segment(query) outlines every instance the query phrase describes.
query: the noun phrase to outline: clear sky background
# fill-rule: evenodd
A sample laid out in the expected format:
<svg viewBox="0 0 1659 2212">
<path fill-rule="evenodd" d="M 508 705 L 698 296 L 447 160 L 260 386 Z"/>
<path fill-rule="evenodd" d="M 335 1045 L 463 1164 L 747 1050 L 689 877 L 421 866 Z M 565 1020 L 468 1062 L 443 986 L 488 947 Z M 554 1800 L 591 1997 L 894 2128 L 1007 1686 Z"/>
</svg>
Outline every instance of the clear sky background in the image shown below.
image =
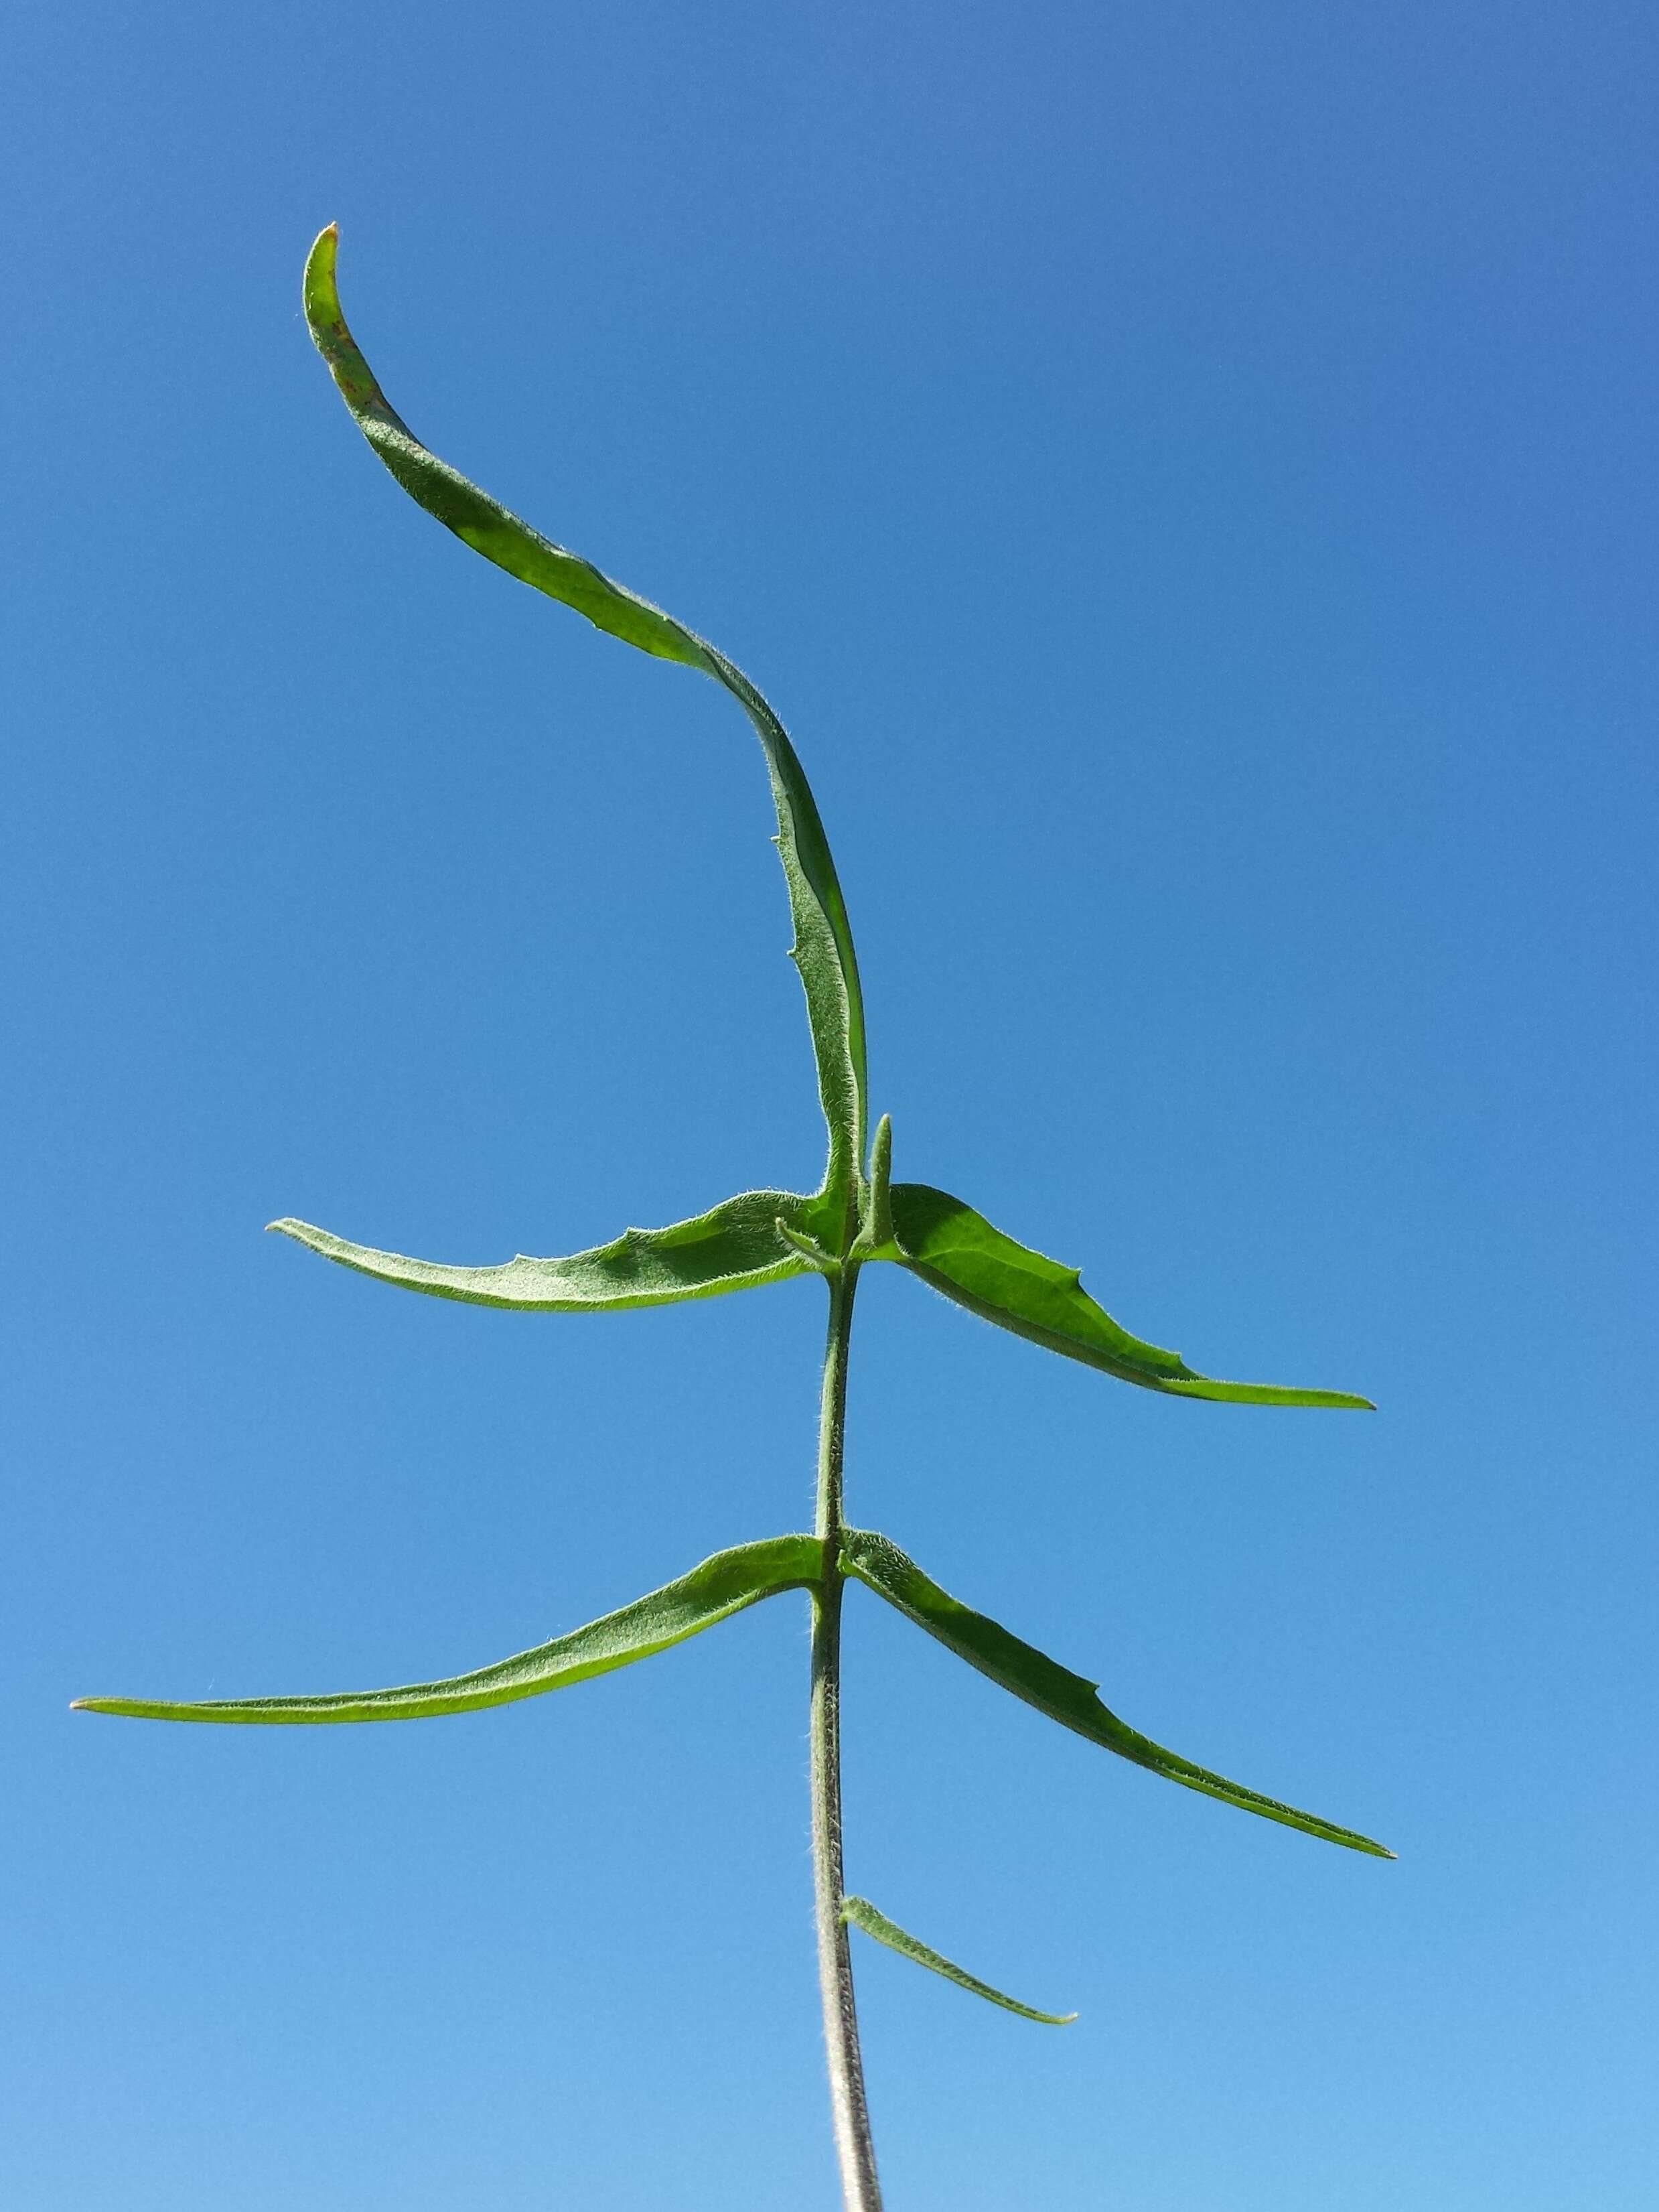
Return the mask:
<svg viewBox="0 0 1659 2212">
<path fill-rule="evenodd" d="M 173 1729 L 69 1714 L 76 1694 L 184 1696 L 359 1687 L 477 1666 L 667 1578 L 720 1546 L 804 1524 L 823 1297 L 814 1284 L 612 1319 L 514 1317 L 400 1296 L 260 1235 L 290 1213 L 433 1258 L 568 1251 L 760 1182 L 810 1187 L 822 1141 L 759 754 L 714 686 L 599 636 L 471 556 L 398 493 L 362 447 L 297 311 L 303 253 L 331 218 L 348 310 L 393 400 L 434 446 L 516 508 L 714 638 L 766 688 L 796 734 L 835 841 L 866 978 L 875 1106 L 893 1114 L 897 1173 L 944 1184 L 1085 1276 L 1126 1324 L 1224 1374 L 1364 1390 L 1377 1415 L 1274 1413 L 1171 1401 L 1061 1362 L 881 1271 L 860 1300 L 848 1507 L 940 1579 L 1077 1668 L 1127 1718 L 1211 1765 L 1382 1838 L 1397 1865 L 1351 1857 L 1140 1774 L 1040 1721 L 859 1592 L 848 1599 L 848 1881 L 938 1947 L 1034 2002 L 1077 2008 L 1062 2034 L 982 2006 L 866 1944 L 859 1953 L 878 2140 L 893 2212 L 1633 2212 L 1653 2203 L 1656 1863 L 1653 978 L 1659 24 L 1638 5 L 642 4 L 565 7 L 75 5 L 15 10 L 0 70 L 7 642 L 2 667 L 6 1203 L 3 2200 L 20 2212 L 828 2212 L 836 2200 L 809 1936 L 803 1601 L 761 1608 L 663 1659 L 556 1698 L 438 1723 L 331 1731 Z"/>
</svg>

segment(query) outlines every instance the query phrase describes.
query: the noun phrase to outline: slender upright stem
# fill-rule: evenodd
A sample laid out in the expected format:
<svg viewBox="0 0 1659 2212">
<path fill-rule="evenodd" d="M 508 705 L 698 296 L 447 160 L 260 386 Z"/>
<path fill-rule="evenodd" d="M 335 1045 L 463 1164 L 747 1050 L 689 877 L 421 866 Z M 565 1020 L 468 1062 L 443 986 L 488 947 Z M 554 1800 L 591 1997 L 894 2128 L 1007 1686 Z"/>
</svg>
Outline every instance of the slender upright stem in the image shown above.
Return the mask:
<svg viewBox="0 0 1659 2212">
<path fill-rule="evenodd" d="M 815 1531 L 824 1547 L 821 1581 L 813 1595 L 811 1723 L 813 1872 L 818 1961 L 834 2129 L 846 2212 L 882 2212 L 867 2109 L 847 1929 L 842 1917 L 843 1890 L 840 1743 L 840 1636 L 843 1581 L 840 1561 L 847 1365 L 857 1272 L 855 1265 L 844 1265 L 829 1276 L 830 1316 L 822 1393 Z"/>
</svg>

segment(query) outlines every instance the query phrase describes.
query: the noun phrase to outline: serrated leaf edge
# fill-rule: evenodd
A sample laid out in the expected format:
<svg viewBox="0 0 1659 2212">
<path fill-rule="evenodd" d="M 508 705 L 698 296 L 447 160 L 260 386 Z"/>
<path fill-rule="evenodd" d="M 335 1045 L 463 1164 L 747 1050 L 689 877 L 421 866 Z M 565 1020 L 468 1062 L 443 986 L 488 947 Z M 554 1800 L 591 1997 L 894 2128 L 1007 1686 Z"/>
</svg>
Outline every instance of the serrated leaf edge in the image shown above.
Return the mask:
<svg viewBox="0 0 1659 2212">
<path fill-rule="evenodd" d="M 962 1200 L 935 1187 L 919 1184 L 893 1185 L 895 1206 L 910 1194 L 945 1201 L 976 1222 L 1019 1258 L 1054 1272 L 1103 1329 L 1123 1340 L 1114 1349 L 1033 1319 L 958 1280 L 907 1243 L 896 1220 L 893 1246 L 869 1256 L 894 1260 L 937 1293 L 988 1323 L 1127 1382 L 1166 1395 L 1203 1401 L 1306 1409 L 1376 1411 L 1373 1402 L 1356 1394 L 1233 1381 L 1206 1376 L 1191 1368 L 1180 1354 L 1133 1336 L 1082 1287 L 1081 1272 L 1018 1242 Z M 963 1250 L 982 1261 L 986 1255 L 969 1243 Z M 1010 1273 L 1018 1272 L 1017 1261 L 1002 1262 Z"/>
<path fill-rule="evenodd" d="M 570 1313 L 632 1310 L 725 1295 L 802 1276 L 819 1264 L 795 1243 L 788 1226 L 786 1207 L 803 1221 L 813 1218 L 813 1200 L 791 1193 L 758 1190 L 738 1194 L 700 1214 L 659 1229 L 629 1228 L 607 1243 L 565 1255 L 538 1257 L 520 1254 L 507 1263 L 474 1267 L 429 1261 L 353 1242 L 291 1217 L 268 1223 L 268 1232 L 279 1234 L 333 1262 L 382 1282 L 420 1294 L 514 1311 Z M 510 1295 L 506 1285 L 518 1271 L 571 1269 L 655 1249 L 666 1250 L 695 1242 L 687 1233 L 709 1224 L 711 1235 L 726 1226 L 718 1218 L 747 1202 L 769 1220 L 780 1244 L 775 1259 L 764 1265 L 669 1286 L 620 1286 L 611 1295 Z"/>
</svg>

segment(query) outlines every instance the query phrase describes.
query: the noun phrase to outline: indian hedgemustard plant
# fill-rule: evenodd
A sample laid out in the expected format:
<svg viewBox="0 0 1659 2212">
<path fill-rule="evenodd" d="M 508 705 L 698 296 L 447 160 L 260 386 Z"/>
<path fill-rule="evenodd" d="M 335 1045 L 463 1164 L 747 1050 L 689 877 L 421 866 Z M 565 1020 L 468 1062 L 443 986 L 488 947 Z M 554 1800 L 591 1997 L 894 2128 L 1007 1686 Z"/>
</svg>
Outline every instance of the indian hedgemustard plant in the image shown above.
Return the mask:
<svg viewBox="0 0 1659 2212">
<path fill-rule="evenodd" d="M 842 1590 L 852 1577 L 991 1680 L 1070 1730 L 1150 1771 L 1272 1820 L 1364 1854 L 1392 1856 L 1370 1839 L 1221 1778 L 1139 1735 L 1105 1706 L 1094 1685 L 946 1593 L 887 1537 L 848 1525 L 843 1516 L 843 1432 L 850 1335 L 858 1279 L 866 1265 L 897 1265 L 973 1315 L 1121 1381 L 1176 1397 L 1284 1407 L 1361 1408 L 1370 1401 L 1351 1395 L 1213 1380 L 1121 1328 L 1083 1290 L 1078 1273 L 1012 1240 L 962 1200 L 929 1185 L 890 1181 L 891 1124 L 868 1128 L 864 1016 L 853 939 L 830 850 L 811 791 L 790 739 L 766 700 L 730 659 L 676 620 L 529 527 L 422 446 L 388 404 L 343 320 L 336 286 L 337 232 L 331 226 L 315 241 L 304 273 L 304 306 L 310 330 L 358 427 L 388 471 L 418 504 L 495 565 L 640 650 L 708 675 L 738 701 L 758 736 L 768 768 L 828 1141 L 825 1176 L 815 1193 L 750 1190 L 667 1229 L 626 1231 L 612 1243 L 564 1258 L 526 1258 L 479 1269 L 425 1262 L 368 1248 L 291 1218 L 270 1225 L 318 1254 L 382 1282 L 434 1297 L 527 1312 L 610 1312 L 730 1293 L 817 1274 L 829 1295 L 814 1528 L 721 1551 L 663 1589 L 528 1652 L 446 1680 L 365 1692 L 188 1703 L 109 1698 L 79 1700 L 81 1709 L 149 1719 L 270 1726 L 383 1721 L 453 1714 L 558 1690 L 663 1650 L 766 1597 L 800 1589 L 811 1602 L 810 1768 L 817 1944 L 835 2138 L 847 2212 L 878 2212 L 880 2199 L 860 2057 L 849 1939 L 853 1927 L 990 2002 L 1036 2022 L 1065 2023 L 992 1989 L 922 1943 L 843 1886 L 839 1698 Z"/>
</svg>

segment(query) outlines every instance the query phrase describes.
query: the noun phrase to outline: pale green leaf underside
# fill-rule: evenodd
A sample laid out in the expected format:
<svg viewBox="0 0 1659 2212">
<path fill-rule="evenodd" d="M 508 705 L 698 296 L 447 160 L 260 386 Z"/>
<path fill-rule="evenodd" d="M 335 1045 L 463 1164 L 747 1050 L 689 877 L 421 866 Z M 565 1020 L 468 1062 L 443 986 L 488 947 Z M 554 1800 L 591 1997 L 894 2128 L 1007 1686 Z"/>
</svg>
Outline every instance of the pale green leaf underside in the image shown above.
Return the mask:
<svg viewBox="0 0 1659 2212">
<path fill-rule="evenodd" d="M 772 1594 L 817 1583 L 823 1558 L 821 1540 L 801 1534 L 750 1543 L 718 1553 L 680 1578 L 577 1630 L 489 1667 L 442 1680 L 368 1692 L 199 1702 L 108 1698 L 76 1699 L 75 1709 L 150 1719 L 229 1724 L 304 1725 L 434 1717 L 496 1705 L 563 1688 L 661 1652 Z"/>
<path fill-rule="evenodd" d="M 1393 1856 L 1384 1847 L 1360 1835 L 1227 1780 L 1164 1748 L 1127 1725 L 1101 1703 L 1096 1685 L 1065 1668 L 991 1620 L 959 1602 L 935 1583 L 890 1540 L 872 1532 L 847 1530 L 842 1537 L 842 1567 L 989 1678 L 1062 1725 L 1152 1772 L 1245 1810 L 1337 1844 L 1380 1857 Z"/>
<path fill-rule="evenodd" d="M 896 1258 L 939 1292 L 981 1317 L 1054 1351 L 1140 1387 L 1187 1397 L 1228 1402 L 1291 1407 L 1374 1409 L 1368 1400 L 1350 1394 L 1216 1380 L 1194 1371 L 1178 1354 L 1134 1338 L 1082 1290 L 1079 1273 L 1007 1237 L 964 1202 L 928 1185 L 895 1183 L 890 1191 L 895 1246 L 874 1256 Z"/>
<path fill-rule="evenodd" d="M 1030 2021 L 1053 2025 L 1071 2024 L 1078 2016 L 1075 2013 L 1059 2016 L 1041 2011 L 1014 1999 L 974 1976 L 914 1937 L 861 1897 L 848 1897 L 843 1899 L 842 1918 L 902 1955 L 990 2002 Z"/>
<path fill-rule="evenodd" d="M 757 732 L 765 756 L 778 821 L 778 842 L 796 932 L 793 951 L 803 983 L 831 1150 L 825 1189 L 843 1204 L 853 1191 L 863 1156 L 867 1109 L 864 1016 L 854 951 L 842 894 L 814 796 L 787 732 L 762 694 L 725 655 L 666 613 L 610 580 L 588 562 L 540 535 L 423 447 L 390 406 L 344 322 L 336 286 L 337 234 L 332 225 L 318 238 L 307 264 L 303 295 L 308 327 L 359 427 L 387 469 L 413 499 L 475 550 L 520 580 L 580 612 L 599 629 L 649 654 L 695 668 L 712 677 L 738 701 Z"/>
<path fill-rule="evenodd" d="M 619 1310 L 720 1295 L 815 1272 L 810 1263 L 780 1236 L 779 1222 L 803 1224 L 812 1217 L 811 1202 L 793 1193 L 757 1191 L 739 1194 L 687 1221 L 659 1230 L 629 1229 L 609 1243 L 566 1257 L 520 1257 L 495 1266 L 471 1267 L 425 1261 L 360 1245 L 294 1219 L 281 1219 L 268 1226 L 331 1260 L 382 1281 L 428 1295 L 510 1310 L 550 1312 Z"/>
</svg>

